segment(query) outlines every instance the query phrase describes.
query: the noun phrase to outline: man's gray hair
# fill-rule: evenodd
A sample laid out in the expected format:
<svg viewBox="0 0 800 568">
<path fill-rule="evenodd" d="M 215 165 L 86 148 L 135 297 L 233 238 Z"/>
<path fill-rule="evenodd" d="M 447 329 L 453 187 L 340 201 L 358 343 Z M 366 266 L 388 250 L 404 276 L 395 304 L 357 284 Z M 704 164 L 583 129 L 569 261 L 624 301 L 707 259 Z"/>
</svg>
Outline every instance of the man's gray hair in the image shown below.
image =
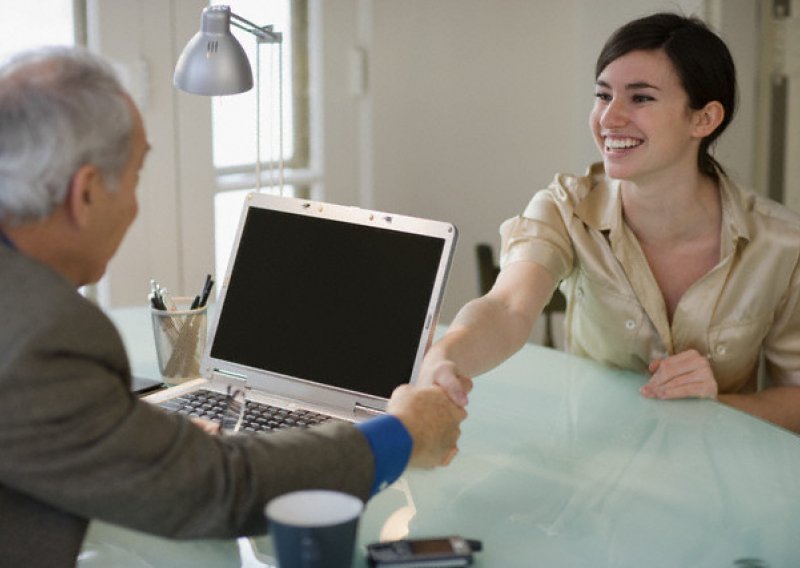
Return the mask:
<svg viewBox="0 0 800 568">
<path fill-rule="evenodd" d="M 98 56 L 82 48 L 50 47 L 25 52 L 11 58 L 0 67 L 0 220 L 14 224 L 48 217 L 65 199 L 72 177 L 81 166 L 91 164 L 99 169 L 109 189 L 116 190 L 119 178 L 130 156 L 133 121 L 133 116 L 123 88 L 111 66 Z"/>
</svg>

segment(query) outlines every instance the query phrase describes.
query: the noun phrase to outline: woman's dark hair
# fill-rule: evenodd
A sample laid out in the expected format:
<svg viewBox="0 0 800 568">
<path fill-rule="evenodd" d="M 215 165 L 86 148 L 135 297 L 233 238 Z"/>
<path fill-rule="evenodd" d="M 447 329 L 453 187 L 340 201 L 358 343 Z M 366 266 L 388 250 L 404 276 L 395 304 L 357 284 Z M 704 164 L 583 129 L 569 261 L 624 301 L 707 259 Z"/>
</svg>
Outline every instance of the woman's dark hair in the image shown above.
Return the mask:
<svg viewBox="0 0 800 568">
<path fill-rule="evenodd" d="M 719 101 L 724 109 L 724 117 L 719 126 L 701 141 L 698 157 L 698 166 L 701 172 L 717 178 L 717 171 L 725 172 L 709 152 L 709 148 L 733 119 L 737 102 L 736 72 L 732 57 L 725 43 L 699 19 L 670 13 L 658 13 L 629 22 L 615 31 L 605 44 L 596 62 L 595 79 L 613 61 L 630 52 L 638 50 L 663 50 L 674 66 L 684 89 L 688 93 L 690 107 L 696 111 L 712 101 Z"/>
</svg>

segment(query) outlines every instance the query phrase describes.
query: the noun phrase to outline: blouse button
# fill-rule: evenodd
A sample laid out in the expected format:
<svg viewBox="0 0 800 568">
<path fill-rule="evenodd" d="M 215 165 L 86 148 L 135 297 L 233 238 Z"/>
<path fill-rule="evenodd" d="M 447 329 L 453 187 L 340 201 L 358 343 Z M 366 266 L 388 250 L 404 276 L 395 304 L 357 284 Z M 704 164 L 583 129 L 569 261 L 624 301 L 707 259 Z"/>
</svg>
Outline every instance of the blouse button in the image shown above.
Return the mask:
<svg viewBox="0 0 800 568">
<path fill-rule="evenodd" d="M 632 319 L 630 319 L 625 322 L 625 326 L 627 330 L 631 331 L 635 329 L 636 325 L 636 322 Z"/>
<path fill-rule="evenodd" d="M 577 297 L 579 298 L 583 298 L 584 294 L 583 288 L 579 287 L 577 290 Z"/>
<path fill-rule="evenodd" d="M 727 350 L 725 346 L 723 345 L 718 345 L 715 350 L 717 355 L 723 356 L 726 354 Z"/>
</svg>

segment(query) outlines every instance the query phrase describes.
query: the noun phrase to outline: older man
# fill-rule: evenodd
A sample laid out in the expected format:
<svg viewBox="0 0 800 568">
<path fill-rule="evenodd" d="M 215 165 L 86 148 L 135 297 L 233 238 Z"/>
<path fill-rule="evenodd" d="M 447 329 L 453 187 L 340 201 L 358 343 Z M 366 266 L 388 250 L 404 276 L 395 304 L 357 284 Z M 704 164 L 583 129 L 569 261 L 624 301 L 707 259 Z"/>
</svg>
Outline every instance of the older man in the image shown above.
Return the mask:
<svg viewBox="0 0 800 568">
<path fill-rule="evenodd" d="M 261 510 L 271 497 L 287 491 L 311 487 L 343 490 L 365 499 L 398 476 L 407 465 L 429 467 L 445 463 L 454 448 L 465 413 L 436 388 L 400 387 L 391 398 L 387 415 L 360 425 L 340 424 L 269 435 L 215 437 L 180 416 L 167 414 L 129 395 L 130 369 L 118 332 L 100 310 L 77 293 L 76 288 L 99 279 L 137 213 L 136 186 L 149 147 L 141 117 L 105 62 L 84 50 L 49 49 L 22 54 L 0 69 L 0 315 L 4 320 L 0 330 L 0 564 L 11 566 L 73 566 L 89 519 L 96 518 L 170 537 L 222 537 L 266 531 Z"/>
</svg>

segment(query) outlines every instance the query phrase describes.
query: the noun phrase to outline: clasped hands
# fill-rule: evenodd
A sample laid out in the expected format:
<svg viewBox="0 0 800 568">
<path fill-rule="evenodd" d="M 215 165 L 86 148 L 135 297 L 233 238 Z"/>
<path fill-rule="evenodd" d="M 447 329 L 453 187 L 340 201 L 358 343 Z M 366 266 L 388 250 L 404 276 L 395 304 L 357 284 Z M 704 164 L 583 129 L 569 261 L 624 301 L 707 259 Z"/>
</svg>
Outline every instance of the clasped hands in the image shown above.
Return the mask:
<svg viewBox="0 0 800 568">
<path fill-rule="evenodd" d="M 466 417 L 467 396 L 473 386 L 472 379 L 458 375 L 453 361 L 429 358 L 425 361 L 419 378 L 414 386 L 404 385 L 395 390 L 389 402 L 388 411 L 398 416 L 409 430 L 414 442 L 410 465 L 426 468 L 449 464 L 458 452 L 457 443 L 460 433 L 459 425 Z M 432 409 L 437 408 L 435 412 L 416 412 L 412 419 L 405 420 L 399 410 L 398 403 L 402 403 L 404 398 L 411 395 L 427 399 Z"/>
</svg>

